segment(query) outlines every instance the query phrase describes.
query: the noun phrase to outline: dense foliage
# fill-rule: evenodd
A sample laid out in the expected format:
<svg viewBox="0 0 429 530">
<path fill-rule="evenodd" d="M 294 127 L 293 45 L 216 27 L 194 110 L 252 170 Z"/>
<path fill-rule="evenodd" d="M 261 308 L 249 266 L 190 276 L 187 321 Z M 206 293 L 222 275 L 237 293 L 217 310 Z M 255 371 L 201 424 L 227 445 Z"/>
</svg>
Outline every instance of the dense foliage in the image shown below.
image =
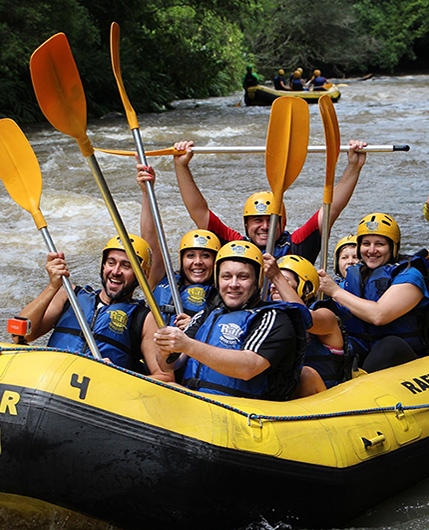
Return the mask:
<svg viewBox="0 0 429 530">
<path fill-rule="evenodd" d="M 250 62 L 255 65 L 259 73 L 270 79 L 279 66 L 289 71 L 300 65 L 308 73 L 317 66 L 328 76 L 357 75 L 378 71 L 392 73 L 412 64 L 423 69 L 428 69 L 429 27 L 429 0 L 308 0 L 301 2 L 294 0 L 180 0 L 113 0 L 107 4 L 102 0 L 22 0 L 18 3 L 11 0 L 0 0 L 0 117 L 12 117 L 22 124 L 42 119 L 31 85 L 29 61 L 32 52 L 49 37 L 58 32 L 64 32 L 67 36 L 84 84 L 90 116 L 99 116 L 114 111 L 123 111 L 110 63 L 109 46 L 110 23 L 115 20 L 121 26 L 121 69 L 129 98 L 138 112 L 163 109 L 172 99 L 224 95 L 239 88 L 246 64 Z"/>
</svg>

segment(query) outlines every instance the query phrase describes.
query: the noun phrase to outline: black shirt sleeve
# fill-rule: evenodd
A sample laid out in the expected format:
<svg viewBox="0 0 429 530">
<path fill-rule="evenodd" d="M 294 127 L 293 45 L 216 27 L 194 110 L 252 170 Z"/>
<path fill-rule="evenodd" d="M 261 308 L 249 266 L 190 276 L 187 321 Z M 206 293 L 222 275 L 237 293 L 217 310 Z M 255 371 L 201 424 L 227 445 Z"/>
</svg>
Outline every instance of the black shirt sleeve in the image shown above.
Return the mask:
<svg viewBox="0 0 429 530">
<path fill-rule="evenodd" d="M 287 364 L 291 367 L 294 365 L 296 353 L 296 336 L 295 329 L 288 315 L 273 308 L 265 311 L 257 318 L 253 322 L 247 338 L 243 344 L 242 349 L 253 351 L 265 358 L 270 362 L 271 367 L 277 367 L 280 361 L 288 360 Z"/>
</svg>

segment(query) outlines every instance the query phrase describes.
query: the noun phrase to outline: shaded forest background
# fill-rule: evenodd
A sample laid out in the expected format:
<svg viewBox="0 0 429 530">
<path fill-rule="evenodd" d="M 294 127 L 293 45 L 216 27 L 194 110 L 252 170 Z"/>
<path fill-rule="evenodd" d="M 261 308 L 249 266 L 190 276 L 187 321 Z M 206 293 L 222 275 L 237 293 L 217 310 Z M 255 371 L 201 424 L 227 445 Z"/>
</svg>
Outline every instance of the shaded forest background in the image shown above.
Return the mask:
<svg viewBox="0 0 429 530">
<path fill-rule="evenodd" d="M 316 66 L 327 77 L 361 76 L 369 72 L 387 74 L 429 71 L 429 0 L 305 0 L 180 0 L 59 0 L 0 0 L 0 117 L 13 117 L 20 125 L 43 120 L 32 88 L 29 70 L 29 60 L 33 51 L 56 32 L 64 32 L 67 36 L 84 85 L 90 117 L 99 117 L 107 113 L 123 110 L 110 64 L 109 39 L 111 22 L 116 21 L 121 26 L 121 68 L 128 95 L 137 112 L 163 110 L 172 100 L 226 95 L 240 88 L 246 65 L 251 63 L 262 78 L 271 79 L 280 67 L 289 73 L 301 65 L 307 78 Z"/>
</svg>

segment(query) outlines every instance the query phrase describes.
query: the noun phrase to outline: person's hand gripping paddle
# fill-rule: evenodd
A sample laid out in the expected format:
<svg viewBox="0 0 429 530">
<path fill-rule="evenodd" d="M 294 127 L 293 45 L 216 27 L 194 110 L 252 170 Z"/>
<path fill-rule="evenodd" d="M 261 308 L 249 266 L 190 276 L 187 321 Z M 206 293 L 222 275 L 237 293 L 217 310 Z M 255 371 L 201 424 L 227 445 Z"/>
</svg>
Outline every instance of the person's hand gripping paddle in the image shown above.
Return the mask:
<svg viewBox="0 0 429 530">
<path fill-rule="evenodd" d="M 283 194 L 297 178 L 304 164 L 306 158 L 309 136 L 309 110 L 308 105 L 304 100 L 293 97 L 278 97 L 272 105 L 267 135 L 265 161 L 267 178 L 273 195 L 273 209 L 275 213 L 270 216 L 270 224 L 266 249 L 266 253 L 273 254 L 283 198 Z M 268 283 L 265 278 L 262 294 L 262 300 L 267 299 Z"/>
<path fill-rule="evenodd" d="M 19 127 L 13 120 L 6 118 L 0 121 L 0 176 L 11 198 L 20 206 L 31 214 L 38 230 L 41 232 L 49 252 L 57 252 L 48 230 L 46 222 L 39 206 L 42 190 L 42 176 L 39 164 L 35 154 L 25 135 Z M 102 358 L 88 323 L 80 306 L 68 276 L 63 276 L 62 281 L 71 305 L 92 354 L 97 360 Z"/>
<path fill-rule="evenodd" d="M 41 45 L 32 55 L 30 61 L 30 68 L 34 88 L 39 105 L 46 118 L 59 131 L 76 139 L 82 153 L 87 160 L 125 249 L 138 282 L 144 293 L 149 306 L 159 327 L 164 327 L 164 322 L 158 306 L 134 250 L 120 215 L 94 154 L 94 149 L 86 132 L 87 116 L 85 95 L 79 74 L 66 36 L 62 33 L 58 33 Z"/>
</svg>

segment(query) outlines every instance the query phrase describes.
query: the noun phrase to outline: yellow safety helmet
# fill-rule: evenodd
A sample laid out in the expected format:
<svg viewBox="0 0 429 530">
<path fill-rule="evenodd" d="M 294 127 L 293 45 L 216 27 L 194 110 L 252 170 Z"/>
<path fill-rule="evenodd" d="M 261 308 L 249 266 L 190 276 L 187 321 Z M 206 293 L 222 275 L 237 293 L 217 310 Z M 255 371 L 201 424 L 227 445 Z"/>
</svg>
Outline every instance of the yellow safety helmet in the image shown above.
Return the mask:
<svg viewBox="0 0 429 530">
<path fill-rule="evenodd" d="M 252 194 L 247 200 L 244 207 L 243 217 L 254 216 L 269 215 L 277 213 L 273 211 L 273 196 L 272 192 L 265 191 Z M 280 214 L 281 218 L 281 230 L 283 233 L 286 223 L 286 212 L 285 207 L 282 201 Z"/>
<path fill-rule="evenodd" d="M 147 277 L 149 275 L 152 263 L 152 251 L 148 243 L 142 238 L 132 234 L 128 234 L 132 246 L 138 258 L 140 258 L 141 263 L 141 267 Z M 106 257 L 109 250 L 119 250 L 126 251 L 122 243 L 119 234 L 109 240 L 103 250 L 100 269 L 100 273 L 103 274 L 103 268 Z"/>
<path fill-rule="evenodd" d="M 300 78 L 301 76 L 301 72 L 299 70 L 295 70 L 293 73 L 293 77 L 296 79 Z"/>
<path fill-rule="evenodd" d="M 363 218 L 358 225 L 357 236 L 357 254 L 360 260 L 361 257 L 360 246 L 363 235 L 380 235 L 389 239 L 392 243 L 392 259 L 396 259 L 399 253 L 401 236 L 399 227 L 395 220 L 389 215 L 382 213 L 371 213 Z"/>
<path fill-rule="evenodd" d="M 179 248 L 179 263 L 180 269 L 182 266 L 182 251 L 189 249 L 205 249 L 213 251 L 215 255 L 221 247 L 220 239 L 212 232 L 207 230 L 200 229 L 196 229 L 198 230 L 193 230 L 185 234 L 181 240 Z"/>
<path fill-rule="evenodd" d="M 340 251 L 341 251 L 343 247 L 350 245 L 358 246 L 357 245 L 357 236 L 350 234 L 340 239 L 337 244 L 334 251 L 334 270 L 336 274 L 340 274 L 339 269 L 338 263 Z"/>
<path fill-rule="evenodd" d="M 278 72 L 279 75 L 284 75 L 285 73 L 283 69 L 279 69 Z"/>
<path fill-rule="evenodd" d="M 295 70 L 298 71 L 302 74 L 303 73 L 303 69 L 300 67 Z"/>
<path fill-rule="evenodd" d="M 306 259 L 300 256 L 294 255 L 287 255 L 278 259 L 277 262 L 279 269 L 284 270 L 289 270 L 295 273 L 298 278 L 298 284 L 297 293 L 304 302 L 310 301 L 316 297 L 319 287 L 319 276 L 314 266 Z"/>
<path fill-rule="evenodd" d="M 313 73 L 313 75 L 317 77 L 320 76 L 321 76 L 321 71 L 319 69 L 315 69 Z"/>
<path fill-rule="evenodd" d="M 264 275 L 263 258 L 262 253 L 258 247 L 252 243 L 242 240 L 238 240 L 229 242 L 223 246 L 221 248 L 218 252 L 216 257 L 214 270 L 215 280 L 215 285 L 218 286 L 219 265 L 221 262 L 229 259 L 233 261 L 242 261 L 250 263 L 258 268 L 259 272 L 256 275 L 257 282 L 259 290 L 263 285 Z"/>
</svg>

